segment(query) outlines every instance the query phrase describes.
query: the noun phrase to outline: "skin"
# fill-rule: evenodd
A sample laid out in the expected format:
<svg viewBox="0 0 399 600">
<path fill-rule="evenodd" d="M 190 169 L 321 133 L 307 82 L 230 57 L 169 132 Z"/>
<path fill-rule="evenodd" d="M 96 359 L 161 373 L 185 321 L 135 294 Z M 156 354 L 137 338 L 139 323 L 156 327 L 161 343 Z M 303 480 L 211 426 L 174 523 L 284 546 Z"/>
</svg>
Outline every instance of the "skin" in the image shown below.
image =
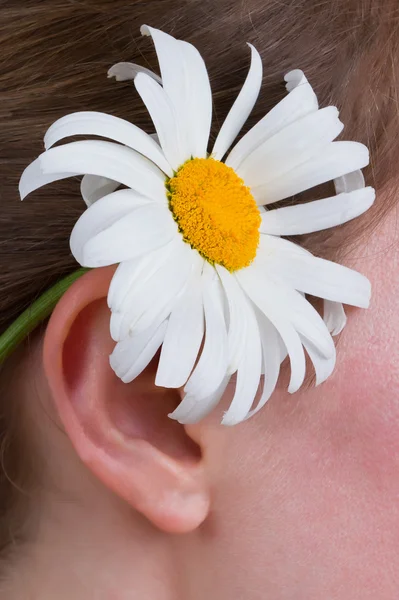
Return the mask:
<svg viewBox="0 0 399 600">
<path fill-rule="evenodd" d="M 21 548 L 9 570 L 2 598 L 130 600 L 134 599 L 175 600 L 231 599 L 272 600 L 395 600 L 399 594 L 399 321 L 397 214 L 394 210 L 382 225 L 354 251 L 349 264 L 369 277 L 373 285 L 373 301 L 370 311 L 348 310 L 349 322 L 338 343 L 338 365 L 332 377 L 319 388 L 309 388 L 291 397 L 286 393 L 284 374 L 270 402 L 260 414 L 240 426 L 225 429 L 219 425 L 222 406 L 202 423 L 184 428 L 166 419 L 164 414 L 178 402 L 178 392 L 164 393 L 153 386 L 155 364 L 129 386 L 116 381 L 105 365 L 112 344 L 108 334 L 109 313 L 103 298 L 112 272 L 103 268 L 77 282 L 57 308 L 43 338 L 21 356 L 20 369 L 25 377 L 16 379 L 14 391 L 25 398 L 31 425 L 32 446 L 43 468 L 41 490 L 35 501 L 36 520 L 30 542 Z M 85 320 L 78 317 L 86 305 Z"/>
</svg>

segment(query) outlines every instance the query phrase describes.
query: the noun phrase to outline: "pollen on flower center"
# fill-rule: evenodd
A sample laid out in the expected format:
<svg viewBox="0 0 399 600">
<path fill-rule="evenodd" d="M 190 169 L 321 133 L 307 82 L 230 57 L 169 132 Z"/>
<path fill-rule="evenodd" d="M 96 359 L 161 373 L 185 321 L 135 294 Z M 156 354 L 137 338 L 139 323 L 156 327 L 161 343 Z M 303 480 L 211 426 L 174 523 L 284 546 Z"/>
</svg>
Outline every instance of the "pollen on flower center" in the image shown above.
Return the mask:
<svg viewBox="0 0 399 600">
<path fill-rule="evenodd" d="M 219 264 L 232 271 L 247 267 L 255 258 L 260 236 L 259 231 L 261 220 L 259 209 L 249 189 L 233 170 L 222 162 L 212 159 L 195 158 L 185 163 L 167 183 L 169 206 L 183 236 L 184 241 L 188 243 L 212 264 Z"/>
</svg>

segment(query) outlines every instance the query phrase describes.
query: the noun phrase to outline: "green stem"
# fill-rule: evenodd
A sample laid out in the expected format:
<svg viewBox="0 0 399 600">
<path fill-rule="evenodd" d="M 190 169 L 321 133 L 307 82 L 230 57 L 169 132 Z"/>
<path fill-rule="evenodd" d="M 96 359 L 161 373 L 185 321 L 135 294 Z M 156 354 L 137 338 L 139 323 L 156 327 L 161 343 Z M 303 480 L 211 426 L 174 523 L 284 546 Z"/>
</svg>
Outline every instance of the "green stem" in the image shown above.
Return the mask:
<svg viewBox="0 0 399 600">
<path fill-rule="evenodd" d="M 55 284 L 53 287 L 48 290 L 16 319 L 12 324 L 0 337 L 0 363 L 4 362 L 5 359 L 10 356 L 19 344 L 42 322 L 51 314 L 59 300 L 67 290 L 75 281 L 90 269 L 81 268 L 74 272 Z"/>
</svg>

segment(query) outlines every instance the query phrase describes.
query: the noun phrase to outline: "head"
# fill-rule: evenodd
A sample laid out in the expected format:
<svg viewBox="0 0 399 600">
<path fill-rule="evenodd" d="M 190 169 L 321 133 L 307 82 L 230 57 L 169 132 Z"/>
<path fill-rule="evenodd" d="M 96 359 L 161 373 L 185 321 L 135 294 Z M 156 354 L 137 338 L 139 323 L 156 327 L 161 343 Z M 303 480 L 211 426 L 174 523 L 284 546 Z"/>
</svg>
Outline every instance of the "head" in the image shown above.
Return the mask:
<svg viewBox="0 0 399 600">
<path fill-rule="evenodd" d="M 0 30 L 3 64 L 0 74 L 3 172 L 1 185 L 0 334 L 51 285 L 77 268 L 69 249 L 70 232 L 84 208 L 77 180 L 67 180 L 41 189 L 21 204 L 18 198 L 18 180 L 24 168 L 41 152 L 43 133 L 54 120 L 72 111 L 97 110 L 127 119 L 152 133 L 149 118 L 130 82 L 118 83 L 105 77 L 109 67 L 118 61 L 132 61 L 156 70 L 154 48 L 138 34 L 141 23 L 148 23 L 198 47 L 210 72 L 214 103 L 213 138 L 244 81 L 249 62 L 245 42 L 250 42 L 260 51 L 265 69 L 261 96 L 246 128 L 254 124 L 283 97 L 282 74 L 301 67 L 313 85 L 322 106 L 337 105 L 346 126 L 345 137 L 367 144 L 373 157 L 365 178 L 378 191 L 374 207 L 360 218 L 335 229 L 304 236 L 295 241 L 318 256 L 343 263 L 366 274 L 373 284 L 373 300 L 369 311 L 348 310 L 348 325 L 337 341 L 338 363 L 334 375 L 319 388 L 310 383 L 292 397 L 287 392 L 287 373 L 283 370 L 277 388 L 266 407 L 252 419 L 230 429 L 219 424 L 234 391 L 228 386 L 221 405 L 201 423 L 183 426 L 167 418 L 181 400 L 182 390 L 167 390 L 154 386 L 158 355 L 134 382 L 123 384 L 110 369 L 108 358 L 114 344 L 109 333 L 109 310 L 105 299 L 115 267 L 92 270 L 71 284 L 51 314 L 0 368 L 1 441 L 0 536 L 4 598 L 40 598 L 135 597 L 167 599 L 287 598 L 394 599 L 398 585 L 399 410 L 397 404 L 399 389 L 399 280 L 397 276 L 397 153 L 399 149 L 397 93 L 399 26 L 395 0 L 338 0 L 333 3 L 299 0 L 283 5 L 278 0 L 234 0 L 136 3 L 102 0 L 80 3 L 31 1 L 28 7 L 4 5 Z M 296 201 L 315 197 L 313 190 Z"/>
</svg>

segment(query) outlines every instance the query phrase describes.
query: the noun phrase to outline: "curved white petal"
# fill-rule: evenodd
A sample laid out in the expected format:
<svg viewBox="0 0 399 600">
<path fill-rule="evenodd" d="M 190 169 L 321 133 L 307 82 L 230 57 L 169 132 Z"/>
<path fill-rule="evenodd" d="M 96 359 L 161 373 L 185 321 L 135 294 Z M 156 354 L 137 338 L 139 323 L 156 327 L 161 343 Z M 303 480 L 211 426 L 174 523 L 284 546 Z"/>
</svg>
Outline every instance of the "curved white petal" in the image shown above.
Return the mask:
<svg viewBox="0 0 399 600">
<path fill-rule="evenodd" d="M 140 271 L 140 267 L 143 262 L 145 257 L 139 257 L 139 258 L 126 261 L 119 264 L 112 278 L 109 288 L 107 298 L 107 304 L 111 311 L 119 311 L 124 298 L 125 298 Z"/>
<path fill-rule="evenodd" d="M 226 164 L 235 170 L 238 171 L 242 162 L 266 140 L 270 138 L 289 125 L 311 113 L 317 111 L 318 107 L 317 98 L 313 90 L 303 73 L 298 71 L 297 73 L 301 73 L 301 77 L 293 77 L 293 80 L 290 93 L 281 101 L 254 126 L 237 144 L 226 159 Z M 293 72 L 285 76 L 289 78 Z"/>
<path fill-rule="evenodd" d="M 218 265 L 215 267 L 222 283 L 229 311 L 228 330 L 228 348 L 229 356 L 228 373 L 232 374 L 235 373 L 241 360 L 244 349 L 242 341 L 247 336 L 247 320 L 242 316 L 247 304 L 244 294 L 236 279 L 223 267 Z"/>
<path fill-rule="evenodd" d="M 275 291 L 277 287 L 275 283 L 259 277 L 259 271 L 253 268 L 249 267 L 236 272 L 236 277 L 249 297 L 260 310 L 271 322 L 279 333 L 287 349 L 291 365 L 291 377 L 288 391 L 292 393 L 296 392 L 301 386 L 304 380 L 306 372 L 306 364 L 304 350 L 299 335 L 289 319 L 286 304 L 281 305 L 279 297 L 276 297 Z"/>
<path fill-rule="evenodd" d="M 118 81 L 125 81 L 134 80 L 138 73 L 144 73 L 148 75 L 154 79 L 157 83 L 162 84 L 162 78 L 149 69 L 137 64 L 128 62 L 119 62 L 112 66 L 108 71 L 108 78 L 114 77 Z"/>
<path fill-rule="evenodd" d="M 208 73 L 204 62 L 201 56 L 195 47 L 186 42 L 180 41 L 179 43 L 182 50 L 182 57 L 184 61 L 184 68 L 186 83 L 186 124 L 188 150 L 190 157 L 206 158 L 212 119 L 212 96 Z"/>
<path fill-rule="evenodd" d="M 108 292 L 108 305 L 111 311 L 110 328 L 111 337 L 116 343 L 122 339 L 120 333 L 124 315 L 121 309 L 125 300 L 131 289 L 145 274 L 145 269 L 148 264 L 148 254 L 132 260 L 127 260 L 121 263 L 116 270 L 112 279 Z M 156 250 L 149 254 L 151 255 L 156 254 Z"/>
<path fill-rule="evenodd" d="M 333 336 L 337 336 L 342 332 L 346 325 L 347 319 L 343 305 L 339 302 L 335 302 L 328 300 L 324 300 L 324 320 L 328 329 Z"/>
<path fill-rule="evenodd" d="M 322 318 L 312 305 L 307 301 L 303 292 L 298 292 L 284 277 L 284 273 L 269 267 L 278 257 L 283 256 L 287 262 L 297 257 L 313 258 L 312 254 L 306 250 L 286 240 L 266 235 L 261 235 L 257 256 L 251 267 L 256 271 L 259 279 L 268 279 L 268 285 L 273 285 L 274 299 L 279 302 L 281 308 L 284 308 L 288 319 L 299 333 L 305 335 L 325 357 L 330 357 L 335 350 L 333 341 Z"/>
<path fill-rule="evenodd" d="M 185 68 L 183 56 L 183 47 L 180 42 L 170 35 L 164 32 L 146 25 L 141 26 L 141 35 L 150 36 L 154 43 L 160 68 L 163 88 L 168 96 L 177 115 L 186 123 L 185 117 L 187 108 L 185 104 L 186 99 L 187 85 Z"/>
<path fill-rule="evenodd" d="M 303 71 L 299 69 L 294 69 L 287 73 L 284 77 L 286 84 L 286 88 L 288 92 L 292 92 L 294 89 L 302 87 L 307 85 L 308 81 Z M 316 96 L 314 96 L 314 101 L 316 104 L 316 109 L 318 104 Z"/>
<path fill-rule="evenodd" d="M 190 281 L 190 275 L 195 267 L 189 254 L 183 251 L 179 260 L 170 265 L 170 270 L 162 272 L 156 280 L 152 279 L 147 288 L 148 294 L 143 304 L 140 311 L 136 309 L 133 321 L 130 326 L 130 331 L 141 331 L 146 329 L 150 326 L 152 322 L 161 321 L 170 316 L 178 301 L 186 289 Z"/>
<path fill-rule="evenodd" d="M 137 290 L 132 290 L 131 303 L 124 312 L 120 330 L 121 339 L 134 332 L 139 332 L 149 327 L 155 322 L 160 322 L 169 317 L 183 293 L 186 289 L 192 273 L 195 268 L 195 256 L 189 247 L 182 242 L 180 246 L 176 244 L 169 260 L 164 263 L 162 267 L 155 270 L 151 276 L 147 278 L 143 284 L 137 286 Z"/>
<path fill-rule="evenodd" d="M 177 227 L 168 209 L 153 203 L 140 207 L 121 218 L 87 241 L 82 250 L 82 266 L 95 267 L 111 265 L 140 256 L 165 245 L 178 235 Z"/>
<path fill-rule="evenodd" d="M 262 84 L 263 70 L 261 57 L 256 49 L 250 43 L 251 53 L 251 65 L 245 82 L 236 100 L 227 116 L 217 137 L 212 153 L 213 158 L 217 160 L 221 160 L 234 141 L 252 111 L 258 97 Z"/>
<path fill-rule="evenodd" d="M 123 318 L 116 317 L 117 324 L 119 329 L 114 328 L 115 339 L 119 340 L 125 338 L 129 333 L 145 328 L 152 321 L 156 319 L 161 320 L 159 314 L 169 316 L 178 301 L 181 294 L 183 294 L 193 273 L 198 269 L 202 259 L 187 245 L 178 237 L 158 251 L 153 252 L 146 262 L 146 267 L 137 278 L 122 301 L 119 311 Z"/>
<path fill-rule="evenodd" d="M 207 397 L 214 393 L 220 385 L 226 375 L 228 360 L 227 335 L 223 306 L 223 301 L 221 285 L 214 268 L 209 263 L 205 262 L 202 278 L 202 290 L 206 329 L 205 330 L 205 338 L 202 352 L 198 362 L 192 374 L 185 387 L 185 391 L 189 396 L 200 397 Z M 179 413 L 177 420 L 181 418 Z"/>
<path fill-rule="evenodd" d="M 339 335 L 345 327 L 347 322 L 347 318 L 342 303 L 324 300 L 324 319 L 329 330 L 333 336 Z M 346 174 L 334 181 L 337 194 L 351 192 L 365 188 L 365 179 L 361 170 L 359 170 Z"/>
<path fill-rule="evenodd" d="M 80 188 L 81 190 L 82 197 L 88 207 L 95 202 L 107 195 L 115 191 L 120 186 L 119 182 L 104 177 L 92 175 L 84 175 L 82 179 Z"/>
<path fill-rule="evenodd" d="M 131 260 L 123 261 L 116 270 L 109 289 L 108 298 L 108 305 L 113 312 L 125 312 L 127 308 L 134 301 L 135 295 L 141 286 L 159 269 L 171 258 L 176 250 L 176 246 L 181 244 L 181 241 L 177 235 L 167 244 L 150 252 L 140 256 Z"/>
<path fill-rule="evenodd" d="M 255 398 L 260 383 L 262 366 L 262 349 L 258 324 L 252 307 L 246 299 L 240 317 L 246 321 L 245 335 L 242 341 L 243 351 L 238 366 L 235 393 L 230 406 L 223 417 L 222 424 L 232 426 L 241 422 L 247 417 Z"/>
<path fill-rule="evenodd" d="M 71 233 L 70 242 L 71 251 L 77 262 L 83 265 L 84 259 L 84 248 L 87 242 L 94 237 L 111 226 L 115 223 L 140 207 L 148 205 L 152 202 L 132 190 L 126 189 L 122 189 L 110 194 L 91 205 L 81 216 L 76 223 Z"/>
<path fill-rule="evenodd" d="M 112 311 L 110 324 L 111 336 L 115 341 L 120 341 L 130 336 L 134 336 L 151 327 L 156 327 L 168 317 L 179 299 L 180 295 L 189 282 L 190 272 L 195 269 L 198 273 L 202 259 L 188 246 L 179 238 L 175 239 L 163 247 L 133 261 L 128 261 L 120 265 L 115 273 L 110 286 L 108 297 L 108 303 Z"/>
<path fill-rule="evenodd" d="M 48 130 L 45 136 L 44 141 L 46 150 L 50 149 L 53 145 L 65 138 L 80 135 L 95 135 L 113 140 L 129 147 L 143 155 L 154 163 L 166 174 L 170 177 L 173 176 L 173 171 L 166 159 L 159 146 L 152 138 L 141 129 L 133 124 L 120 118 L 103 113 L 93 112 L 79 112 L 67 115 L 56 121 Z"/>
<path fill-rule="evenodd" d="M 280 365 L 284 362 L 288 355 L 287 350 L 280 336 L 279 337 L 280 356 Z"/>
<path fill-rule="evenodd" d="M 269 280 L 268 284 L 273 292 L 273 298 L 285 312 L 289 321 L 293 326 L 297 332 L 311 342 L 320 353 L 327 358 L 332 356 L 335 352 L 335 346 L 330 334 L 322 318 L 316 310 L 306 299 L 303 295 L 295 290 L 290 288 L 283 279 L 276 276 L 273 281 Z"/>
<path fill-rule="evenodd" d="M 167 324 L 165 321 L 156 327 L 152 327 L 134 336 L 130 336 L 116 345 L 114 350 L 110 357 L 110 364 L 115 373 L 124 383 L 128 383 L 132 381 L 146 368 L 153 358 L 161 345 L 166 331 Z"/>
<path fill-rule="evenodd" d="M 96 140 L 72 142 L 49 150 L 42 154 L 26 168 L 21 177 L 19 185 L 20 193 L 22 200 L 30 193 L 46 184 L 80 174 L 88 174 L 106 177 L 125 185 L 150 198 L 164 202 L 165 194 L 165 177 L 157 167 L 147 159 L 132 149 L 110 142 Z"/>
<path fill-rule="evenodd" d="M 258 254 L 258 260 L 262 262 L 265 274 L 283 281 L 296 290 L 325 299 L 365 308 L 369 306 L 371 294 L 371 285 L 368 279 L 363 275 L 342 265 L 323 259 L 315 257 L 307 252 L 299 252 L 297 246 L 291 242 L 277 237 L 270 236 L 262 240 L 262 249 Z"/>
<path fill-rule="evenodd" d="M 160 66 L 163 88 L 171 102 L 176 116 L 178 129 L 182 146 L 183 159 L 177 166 L 193 156 L 206 157 L 212 114 L 212 98 L 208 74 L 203 60 L 196 48 L 190 44 L 176 39 L 161 31 L 145 25 L 141 28 L 142 34 L 151 36 L 154 42 Z"/>
<path fill-rule="evenodd" d="M 375 199 L 375 189 L 368 187 L 320 200 L 281 208 L 264 212 L 262 216 L 261 232 L 271 235 L 286 236 L 305 234 L 322 230 L 343 224 L 361 215 L 371 207 Z"/>
<path fill-rule="evenodd" d="M 116 341 L 120 341 L 128 335 L 130 327 L 136 313 L 132 312 L 147 288 L 150 280 L 158 274 L 176 255 L 178 256 L 182 241 L 177 235 L 169 243 L 139 257 L 133 260 L 125 261 L 118 266 L 112 279 L 108 295 L 108 304 L 111 310 L 111 337 Z"/>
<path fill-rule="evenodd" d="M 178 420 L 183 425 L 194 424 L 200 421 L 213 411 L 215 407 L 219 404 L 224 394 L 230 380 L 230 376 L 225 376 L 217 390 L 207 397 L 202 397 L 198 398 L 186 394 L 182 401 L 175 411 L 169 415 L 170 418 Z M 181 415 L 178 419 L 175 415 Z"/>
<path fill-rule="evenodd" d="M 138 74 L 134 81 L 135 86 L 145 105 L 152 119 L 164 154 L 169 163 L 175 171 L 190 157 L 184 145 L 178 125 L 178 116 L 174 107 L 164 89 L 150 77 L 144 74 Z"/>
<path fill-rule="evenodd" d="M 247 185 L 254 187 L 264 185 L 265 182 L 272 181 L 278 178 L 288 176 L 296 168 L 324 152 L 325 147 L 337 137 L 343 130 L 343 124 L 339 119 L 339 114 L 336 107 L 331 106 L 312 113 L 286 127 L 264 142 L 243 161 L 237 172 L 239 176 L 243 178 Z"/>
<path fill-rule="evenodd" d="M 336 351 L 332 356 L 328 358 L 324 357 L 318 352 L 310 342 L 301 336 L 302 342 L 305 348 L 314 367 L 316 378 L 316 387 L 324 382 L 330 377 L 334 370 L 336 362 Z"/>
<path fill-rule="evenodd" d="M 315 156 L 305 163 L 297 167 L 282 177 L 265 180 L 264 185 L 253 187 L 251 191 L 258 204 L 263 205 L 276 202 L 335 179 L 355 170 L 360 169 L 368 165 L 369 161 L 369 153 L 367 147 L 357 142 L 333 142 L 328 144 L 319 156 Z"/>
<path fill-rule="evenodd" d="M 155 383 L 159 386 L 169 388 L 178 388 L 184 386 L 192 371 L 199 353 L 204 334 L 204 313 L 203 308 L 200 276 L 193 278 L 183 295 L 177 303 L 170 316 L 161 354 Z"/>
<path fill-rule="evenodd" d="M 334 180 L 337 195 L 338 194 L 351 192 L 365 187 L 365 179 L 363 174 L 361 170 L 357 170 L 351 173 L 348 173 Z"/>
<path fill-rule="evenodd" d="M 280 353 L 280 349 L 281 339 L 276 329 L 268 319 L 257 308 L 256 312 L 259 330 L 261 336 L 264 380 L 262 393 L 258 402 L 254 409 L 248 413 L 246 419 L 250 418 L 259 412 L 265 405 L 270 398 L 276 387 L 280 371 L 281 358 Z"/>
<path fill-rule="evenodd" d="M 122 341 L 122 340 L 127 338 L 122 338 L 120 335 L 120 331 L 123 318 L 123 313 L 117 312 L 113 312 L 111 313 L 110 324 L 110 334 L 112 339 L 116 342 Z"/>
<path fill-rule="evenodd" d="M 128 295 L 134 291 L 140 283 L 148 277 L 149 271 L 151 272 L 151 267 L 157 268 L 161 258 L 165 256 L 170 257 L 172 248 L 177 241 L 173 240 L 165 246 L 131 260 L 124 261 L 118 265 L 110 284 L 107 300 L 109 308 L 114 312 L 121 312 L 125 309 L 126 303 L 129 304 L 129 299 Z"/>
</svg>

